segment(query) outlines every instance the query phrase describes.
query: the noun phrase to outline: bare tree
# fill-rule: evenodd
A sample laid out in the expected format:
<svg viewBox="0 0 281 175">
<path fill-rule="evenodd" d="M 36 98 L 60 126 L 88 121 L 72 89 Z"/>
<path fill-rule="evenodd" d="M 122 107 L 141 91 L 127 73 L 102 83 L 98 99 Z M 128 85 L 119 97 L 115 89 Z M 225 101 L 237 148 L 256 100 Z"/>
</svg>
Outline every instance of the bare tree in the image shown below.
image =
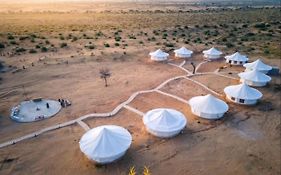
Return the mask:
<svg viewBox="0 0 281 175">
<path fill-rule="evenodd" d="M 101 77 L 99 78 L 104 79 L 105 85 L 106 88 L 108 86 L 107 79 L 108 78 L 111 76 L 111 73 L 109 69 L 107 68 L 102 68 L 99 70 L 100 76 Z"/>
<path fill-rule="evenodd" d="M 196 66 L 192 61 L 191 64 L 193 67 L 193 74 L 195 74 Z"/>
</svg>

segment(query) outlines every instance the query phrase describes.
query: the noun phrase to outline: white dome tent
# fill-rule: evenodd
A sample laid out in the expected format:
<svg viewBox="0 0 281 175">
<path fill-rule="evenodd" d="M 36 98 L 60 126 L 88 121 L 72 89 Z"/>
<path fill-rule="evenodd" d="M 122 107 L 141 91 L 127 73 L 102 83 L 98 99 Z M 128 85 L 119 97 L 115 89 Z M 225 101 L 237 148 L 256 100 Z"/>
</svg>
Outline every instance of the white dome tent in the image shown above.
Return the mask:
<svg viewBox="0 0 281 175">
<path fill-rule="evenodd" d="M 223 101 L 217 98 L 210 94 L 203 96 L 198 96 L 194 97 L 189 100 L 189 104 L 191 107 L 191 109 L 192 113 L 202 118 L 209 119 L 217 119 L 221 118 L 224 114 L 226 112 L 227 112 L 229 108 L 227 104 Z"/>
<path fill-rule="evenodd" d="M 181 58 L 187 58 L 191 57 L 191 56 L 193 53 L 193 51 L 189 50 L 184 47 L 179 48 L 181 49 L 177 49 L 173 52 L 175 52 L 175 56 Z"/>
<path fill-rule="evenodd" d="M 159 108 L 147 112 L 144 116 L 143 119 L 143 123 L 145 124 L 147 131 L 156 136 L 161 137 L 167 138 L 168 137 L 172 137 L 178 134 L 185 127 L 187 122 L 185 117 L 181 112 L 171 109 L 163 108 Z"/>
<path fill-rule="evenodd" d="M 49 118 L 55 115 L 60 111 L 61 107 L 61 105 L 59 101 L 53 100 L 37 98 L 32 100 L 26 101 L 21 102 L 20 104 L 12 108 L 11 111 L 10 117 L 14 120 L 18 122 L 32 122 L 41 120 Z"/>
<path fill-rule="evenodd" d="M 211 49 L 207 50 L 205 50 L 203 51 L 204 57 L 211 60 L 220 58 L 222 54 L 222 52 L 213 47 Z"/>
<path fill-rule="evenodd" d="M 235 54 L 225 56 L 226 62 L 231 64 L 232 65 L 243 65 L 248 62 L 248 60 L 247 56 L 243 55 L 242 55 L 238 52 L 234 53 Z"/>
<path fill-rule="evenodd" d="M 119 126 L 111 125 L 103 125 L 105 126 L 100 126 L 92 129 L 85 133 L 82 137 L 79 143 L 81 151 L 91 160 L 92 160 L 100 164 L 103 164 L 110 163 L 118 159 L 124 155 L 129 147 L 130 147 L 132 141 L 132 137 L 131 135 L 126 129 Z"/>
<path fill-rule="evenodd" d="M 250 71 L 246 72 L 239 73 L 238 75 L 240 78 L 240 82 L 244 82 L 248 85 L 257 87 L 261 87 L 266 85 L 270 80 L 271 82 L 271 77 L 255 69 L 255 70 Z"/>
<path fill-rule="evenodd" d="M 168 59 L 169 54 L 165 52 L 164 52 L 160 49 L 159 49 L 155 51 L 148 54 L 151 56 L 151 60 L 156 61 L 164 61 Z"/>
<path fill-rule="evenodd" d="M 252 105 L 256 104 L 258 100 L 262 97 L 262 93 L 259 91 L 253 88 L 248 86 L 246 83 L 241 83 L 243 84 L 229 86 L 224 89 L 227 99 L 228 99 L 231 101 L 239 104 Z"/>
<path fill-rule="evenodd" d="M 258 60 L 254 61 L 255 62 L 245 64 L 243 65 L 246 69 L 246 71 L 248 71 L 255 70 L 255 69 L 263 73 L 267 74 L 269 70 L 270 71 L 272 68 L 272 67 L 263 63 L 259 58 Z"/>
</svg>

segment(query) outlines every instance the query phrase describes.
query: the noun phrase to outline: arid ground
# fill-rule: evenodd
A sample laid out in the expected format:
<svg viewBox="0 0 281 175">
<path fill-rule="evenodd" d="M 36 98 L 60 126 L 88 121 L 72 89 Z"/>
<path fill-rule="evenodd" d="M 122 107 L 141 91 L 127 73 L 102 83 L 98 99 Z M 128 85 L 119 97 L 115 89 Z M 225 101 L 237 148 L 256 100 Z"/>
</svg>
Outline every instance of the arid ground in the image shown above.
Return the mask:
<svg viewBox="0 0 281 175">
<path fill-rule="evenodd" d="M 266 87 L 258 88 L 263 94 L 261 101 L 255 106 L 240 106 L 229 102 L 224 98 L 223 87 L 239 83 L 237 73 L 244 71 L 243 67 L 226 65 L 224 58 L 211 62 L 206 62 L 201 54 L 202 50 L 215 46 L 226 55 L 238 51 L 248 56 L 251 61 L 261 57 L 265 63 L 281 68 L 280 40 L 281 36 L 280 7 L 213 7 L 188 4 L 174 5 L 152 4 L 110 4 L 102 3 L 94 5 L 81 3 L 43 5 L 18 4 L 14 5 L 3 3 L 0 8 L 0 144 L 50 126 L 70 121 L 90 113 L 107 113 L 126 100 L 135 92 L 154 89 L 167 80 L 174 77 L 179 77 L 170 81 L 157 90 L 137 95 L 128 105 L 144 113 L 152 109 L 160 107 L 174 108 L 184 113 L 188 121 L 187 126 L 180 135 L 170 139 L 159 139 L 146 132 L 141 116 L 125 108 L 121 109 L 117 114 L 110 117 L 86 119 L 82 121 L 91 128 L 105 124 L 115 124 L 124 127 L 130 131 L 133 137 L 132 145 L 124 157 L 117 162 L 104 166 L 96 166 L 81 153 L 78 141 L 86 131 L 77 123 L 41 134 L 36 137 L 24 140 L 12 145 L 0 148 L 0 174 L 29 174 L 95 174 L 111 175 L 128 174 L 129 169 L 134 166 L 140 175 L 144 166 L 148 167 L 152 174 L 203 175 L 258 175 L 277 175 L 281 174 L 280 112 L 281 80 L 279 76 L 272 76 L 272 80 Z M 72 106 L 63 109 L 55 116 L 49 119 L 31 123 L 18 123 L 10 119 L 10 109 L 21 101 L 39 97 L 54 99 L 63 98 L 72 101 Z M 212 93 L 227 102 L 230 108 L 223 119 L 215 121 L 203 120 L 193 115 L 188 104 L 164 94 L 176 95 L 187 101 L 192 97 Z M 151 62 L 147 53 L 159 48 L 170 53 L 170 61 L 162 63 Z M 191 59 L 184 60 L 173 57 L 173 50 L 184 46 L 195 52 Z M 99 73 L 100 68 L 108 68 L 112 75 L 108 80 L 109 86 L 105 87 Z M 196 74 L 191 76 L 192 69 L 191 62 L 198 66 Z"/>
</svg>

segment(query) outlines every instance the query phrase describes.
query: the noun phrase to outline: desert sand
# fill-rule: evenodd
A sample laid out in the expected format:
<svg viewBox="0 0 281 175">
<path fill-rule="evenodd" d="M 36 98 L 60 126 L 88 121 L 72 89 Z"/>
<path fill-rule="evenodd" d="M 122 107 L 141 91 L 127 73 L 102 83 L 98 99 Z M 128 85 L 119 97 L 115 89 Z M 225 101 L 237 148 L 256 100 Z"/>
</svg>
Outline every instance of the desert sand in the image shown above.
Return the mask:
<svg viewBox="0 0 281 175">
<path fill-rule="evenodd" d="M 35 137 L 21 141 L 15 144 L 0 148 L 0 174 L 90 174 L 115 175 L 128 174 L 130 168 L 134 166 L 139 175 L 146 165 L 152 174 L 203 175 L 217 174 L 242 175 L 277 175 L 281 173 L 280 114 L 280 76 L 272 76 L 272 81 L 265 87 L 257 88 L 263 93 L 263 97 L 256 106 L 240 106 L 226 100 L 223 92 L 224 86 L 239 84 L 238 75 L 244 68 L 226 64 L 224 58 L 210 62 L 204 59 L 202 51 L 214 45 L 227 55 L 238 50 L 247 55 L 251 61 L 261 57 L 265 63 L 280 68 L 280 8 L 242 8 L 209 8 L 187 4 L 181 9 L 179 4 L 160 5 L 166 8 L 160 8 L 155 4 L 112 4 L 100 3 L 95 10 L 93 3 L 69 4 L 61 11 L 61 4 L 39 5 L 15 4 L 13 9 L 3 2 L 0 6 L 0 45 L 4 45 L 0 50 L 0 144 L 20 137 L 47 127 L 78 119 L 82 116 L 93 113 L 109 113 L 137 91 L 152 90 L 138 95 L 127 105 L 143 113 L 155 108 L 164 107 L 177 109 L 187 117 L 187 127 L 176 137 L 168 139 L 157 138 L 147 133 L 142 121 L 142 116 L 123 107 L 113 116 L 96 118 L 92 117 L 81 121 L 91 128 L 106 124 L 119 125 L 129 130 L 133 137 L 133 142 L 127 153 L 119 160 L 109 165 L 97 166 L 83 155 L 79 148 L 79 140 L 86 131 L 76 122 L 68 126 L 43 133 Z M 63 98 L 71 101 L 72 105 L 63 109 L 55 116 L 45 120 L 29 123 L 18 123 L 10 119 L 10 109 L 21 101 L 39 97 L 54 99 Z M 227 102 L 230 108 L 222 119 L 213 121 L 205 120 L 193 115 L 187 101 L 192 97 L 212 93 L 217 97 Z M 167 62 L 159 63 L 150 61 L 148 53 L 160 48 L 171 54 Z M 190 59 L 185 60 L 174 57 L 172 50 L 184 46 L 195 52 Z M 112 74 L 108 80 L 109 86 L 105 87 L 99 73 L 100 68 L 108 68 Z M 191 61 L 197 66 L 195 75 L 191 75 L 193 69 Z M 169 81 L 158 89 L 160 84 L 174 77 L 178 79 Z M 173 95 L 184 100 L 175 99 Z M 91 6 L 94 10 L 88 11 Z"/>
</svg>

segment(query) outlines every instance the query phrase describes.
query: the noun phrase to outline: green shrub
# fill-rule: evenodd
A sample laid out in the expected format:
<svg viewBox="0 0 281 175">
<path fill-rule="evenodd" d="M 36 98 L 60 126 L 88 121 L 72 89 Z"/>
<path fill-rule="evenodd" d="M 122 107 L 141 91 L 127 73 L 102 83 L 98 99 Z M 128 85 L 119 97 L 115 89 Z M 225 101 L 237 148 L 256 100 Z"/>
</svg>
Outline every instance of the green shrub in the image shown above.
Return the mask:
<svg viewBox="0 0 281 175">
<path fill-rule="evenodd" d="M 24 52 L 27 50 L 25 48 L 16 48 L 16 51 L 17 53 Z"/>
<path fill-rule="evenodd" d="M 110 47 L 110 45 L 108 43 L 104 43 L 105 48 L 106 47 Z"/>
<path fill-rule="evenodd" d="M 120 46 L 120 44 L 119 43 L 115 43 L 115 46 Z"/>
<path fill-rule="evenodd" d="M 67 47 L 67 43 L 62 43 L 61 42 L 60 47 L 63 48 Z"/>
<path fill-rule="evenodd" d="M 264 54 L 270 54 L 270 51 L 267 49 L 265 49 L 264 52 Z"/>
<path fill-rule="evenodd" d="M 48 50 L 48 48 L 44 47 L 42 47 L 41 50 L 41 52 L 47 52 Z"/>
<path fill-rule="evenodd" d="M 36 53 L 38 52 L 34 49 L 30 49 L 29 52 L 30 53 Z"/>
<path fill-rule="evenodd" d="M 0 49 L 5 48 L 5 45 L 2 43 L 0 43 Z"/>
<path fill-rule="evenodd" d="M 115 36 L 115 41 L 119 41 L 118 42 L 122 39 L 120 36 Z"/>
<path fill-rule="evenodd" d="M 78 40 L 78 38 L 76 36 L 72 38 L 71 42 L 74 42 Z"/>
<path fill-rule="evenodd" d="M 15 45 L 17 45 L 17 42 L 13 40 L 12 41 L 11 39 L 10 44 Z"/>
<path fill-rule="evenodd" d="M 14 36 L 10 35 L 9 34 L 7 38 L 9 39 L 7 40 L 14 40 L 15 39 Z"/>
<path fill-rule="evenodd" d="M 165 43 L 165 46 L 168 47 L 174 47 L 174 44 L 172 43 Z"/>
</svg>

